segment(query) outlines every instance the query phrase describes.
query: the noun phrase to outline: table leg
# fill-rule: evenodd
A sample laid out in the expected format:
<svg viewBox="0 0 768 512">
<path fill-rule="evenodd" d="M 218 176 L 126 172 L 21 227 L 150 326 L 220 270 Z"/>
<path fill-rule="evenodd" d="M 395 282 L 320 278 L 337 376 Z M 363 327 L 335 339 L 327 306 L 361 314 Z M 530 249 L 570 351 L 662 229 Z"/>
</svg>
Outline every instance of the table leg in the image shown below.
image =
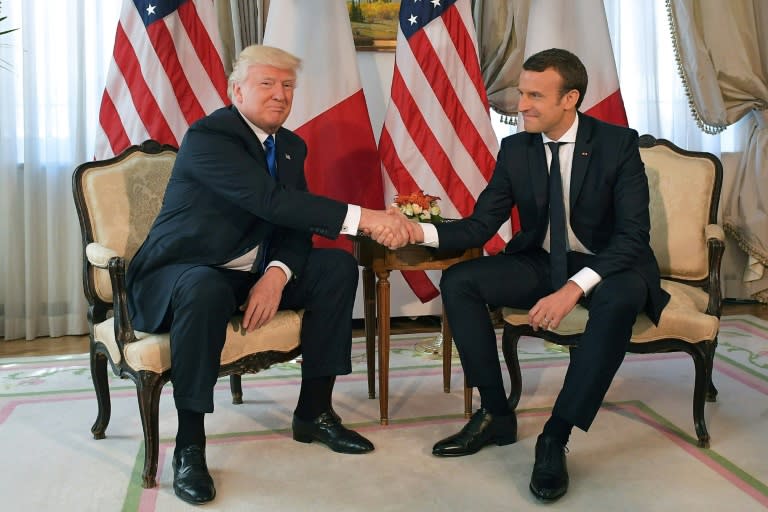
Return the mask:
<svg viewBox="0 0 768 512">
<path fill-rule="evenodd" d="M 384 425 L 388 425 L 388 379 L 390 347 L 390 284 L 388 279 L 390 272 L 387 270 L 375 273 L 378 279 L 377 284 L 377 310 L 378 334 L 379 378 L 380 424 Z"/>
<path fill-rule="evenodd" d="M 443 363 L 443 377 L 444 393 L 450 393 L 451 368 L 452 362 L 452 336 L 449 325 L 446 318 L 445 309 L 443 308 L 441 321 L 442 329 L 442 337 L 443 341 L 442 345 Z"/>
<path fill-rule="evenodd" d="M 368 391 L 369 399 L 374 399 L 376 395 L 375 388 L 375 342 L 376 316 L 375 279 L 374 274 L 371 268 L 364 268 L 362 273 L 363 281 L 364 312 L 366 347 Z"/>
</svg>

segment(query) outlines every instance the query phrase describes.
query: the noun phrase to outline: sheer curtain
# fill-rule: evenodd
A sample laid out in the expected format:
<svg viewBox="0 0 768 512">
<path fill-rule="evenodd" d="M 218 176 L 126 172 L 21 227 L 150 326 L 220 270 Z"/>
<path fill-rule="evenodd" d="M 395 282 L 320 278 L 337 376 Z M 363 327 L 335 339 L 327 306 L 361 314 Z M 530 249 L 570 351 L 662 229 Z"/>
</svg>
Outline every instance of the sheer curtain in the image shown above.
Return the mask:
<svg viewBox="0 0 768 512">
<path fill-rule="evenodd" d="M 1 37 L 0 58 L 9 63 L 8 68 L 0 70 L 0 334 L 6 339 L 86 333 L 87 305 L 83 295 L 81 277 L 81 238 L 71 191 L 71 177 L 74 167 L 93 157 L 94 133 L 121 2 L 97 0 L 4 0 L 2 6 L 7 26 L 20 27 L 18 31 Z"/>
<path fill-rule="evenodd" d="M 711 135 L 704 133 L 697 125 L 690 111 L 689 103 L 678 71 L 673 48 L 667 9 L 664 0 L 633 2 L 618 0 L 604 0 L 621 89 L 630 125 L 641 133 L 650 133 L 659 138 L 665 138 L 686 149 L 711 152 L 717 155 L 724 151 L 735 151 L 743 149 L 741 126 L 736 125 L 719 134 Z"/>
</svg>

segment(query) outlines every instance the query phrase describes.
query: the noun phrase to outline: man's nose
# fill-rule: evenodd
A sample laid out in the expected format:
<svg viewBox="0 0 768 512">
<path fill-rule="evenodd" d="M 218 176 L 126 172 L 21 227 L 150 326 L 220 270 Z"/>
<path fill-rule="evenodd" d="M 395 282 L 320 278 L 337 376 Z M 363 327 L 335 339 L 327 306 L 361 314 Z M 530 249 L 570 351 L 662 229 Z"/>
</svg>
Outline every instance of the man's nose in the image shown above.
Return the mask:
<svg viewBox="0 0 768 512">
<path fill-rule="evenodd" d="M 273 89 L 272 94 L 273 98 L 276 99 L 281 100 L 285 99 L 286 95 L 286 89 L 284 86 L 280 85 L 276 85 Z"/>
</svg>

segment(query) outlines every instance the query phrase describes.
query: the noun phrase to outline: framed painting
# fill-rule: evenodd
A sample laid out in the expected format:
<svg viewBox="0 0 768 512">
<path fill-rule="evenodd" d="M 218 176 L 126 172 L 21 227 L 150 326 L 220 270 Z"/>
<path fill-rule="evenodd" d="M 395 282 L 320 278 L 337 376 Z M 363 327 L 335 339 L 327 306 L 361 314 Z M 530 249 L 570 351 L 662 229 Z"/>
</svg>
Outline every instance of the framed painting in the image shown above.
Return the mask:
<svg viewBox="0 0 768 512">
<path fill-rule="evenodd" d="M 349 0 L 347 6 L 351 23 L 355 46 L 358 51 L 394 51 L 396 44 L 397 33 L 399 18 L 400 1 L 388 0 Z"/>
</svg>

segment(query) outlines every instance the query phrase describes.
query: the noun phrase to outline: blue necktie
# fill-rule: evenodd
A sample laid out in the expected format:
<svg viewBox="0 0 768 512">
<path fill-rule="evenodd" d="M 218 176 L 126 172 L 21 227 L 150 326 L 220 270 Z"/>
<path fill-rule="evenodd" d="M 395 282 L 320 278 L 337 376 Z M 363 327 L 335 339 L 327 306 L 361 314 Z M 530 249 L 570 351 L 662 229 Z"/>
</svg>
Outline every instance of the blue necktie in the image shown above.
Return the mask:
<svg viewBox="0 0 768 512">
<path fill-rule="evenodd" d="M 276 164 L 276 154 L 275 141 L 273 135 L 269 135 L 264 142 L 267 167 L 271 177 L 276 178 L 277 171 Z M 261 257 L 258 268 L 259 273 L 263 274 L 266 269 L 269 245 L 269 235 L 262 242 L 261 253 Z"/>
<path fill-rule="evenodd" d="M 266 157 L 266 161 L 268 169 L 270 175 L 274 178 L 276 177 L 276 154 L 275 141 L 273 135 L 269 135 L 265 140 L 264 144 Z"/>
<path fill-rule="evenodd" d="M 550 226 L 550 259 L 551 275 L 553 288 L 557 290 L 564 285 L 567 280 L 566 220 L 563 196 L 563 188 L 559 160 L 559 148 L 563 143 L 549 141 L 548 145 L 552 155 L 549 174 L 549 204 Z"/>
</svg>

